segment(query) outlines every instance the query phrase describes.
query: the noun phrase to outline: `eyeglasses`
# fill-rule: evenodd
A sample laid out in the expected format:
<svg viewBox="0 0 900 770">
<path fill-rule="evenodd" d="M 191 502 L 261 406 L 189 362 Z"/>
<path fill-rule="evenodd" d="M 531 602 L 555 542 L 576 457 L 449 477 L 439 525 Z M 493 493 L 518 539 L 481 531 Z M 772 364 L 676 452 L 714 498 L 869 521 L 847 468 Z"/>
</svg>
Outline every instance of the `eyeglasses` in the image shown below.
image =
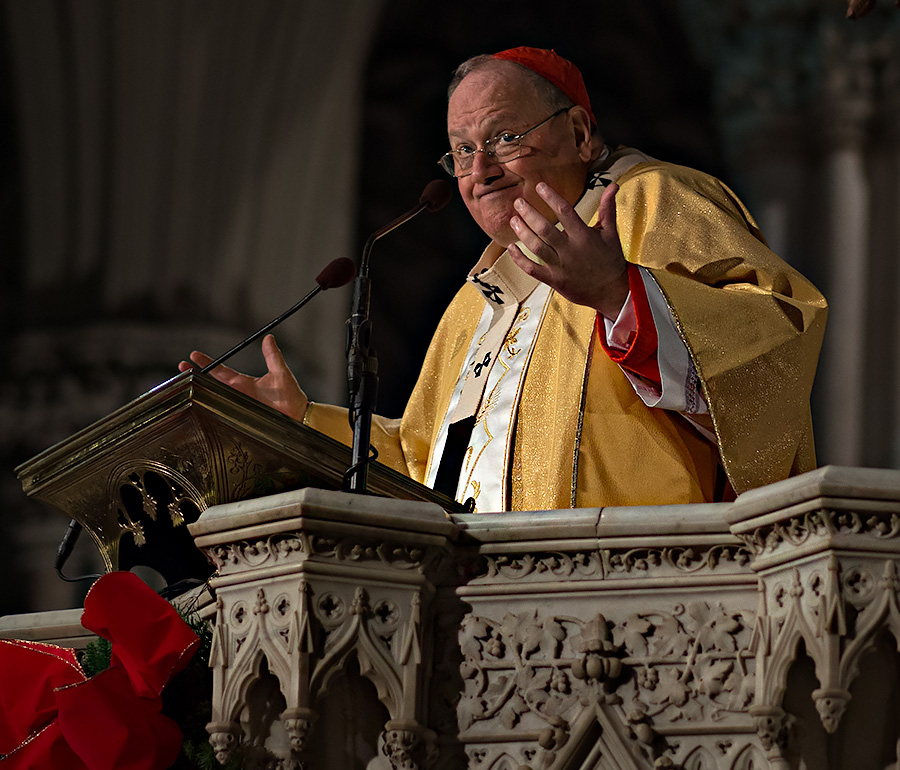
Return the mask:
<svg viewBox="0 0 900 770">
<path fill-rule="evenodd" d="M 558 110 L 534 126 L 519 134 L 511 134 L 506 132 L 487 140 L 480 149 L 466 144 L 444 154 L 438 162 L 449 175 L 456 178 L 464 177 L 470 175 L 473 171 L 475 157 L 478 152 L 483 152 L 490 158 L 499 163 L 506 163 L 520 157 L 522 150 L 521 141 L 523 137 L 540 127 L 562 113 L 566 112 L 572 107 L 563 107 Z"/>
</svg>

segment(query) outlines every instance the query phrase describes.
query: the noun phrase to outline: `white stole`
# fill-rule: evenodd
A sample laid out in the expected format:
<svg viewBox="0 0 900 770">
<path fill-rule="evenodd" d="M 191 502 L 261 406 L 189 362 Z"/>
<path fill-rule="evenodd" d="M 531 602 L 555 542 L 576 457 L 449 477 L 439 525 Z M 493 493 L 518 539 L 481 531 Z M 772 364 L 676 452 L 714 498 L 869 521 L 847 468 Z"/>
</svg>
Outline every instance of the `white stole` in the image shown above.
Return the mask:
<svg viewBox="0 0 900 770">
<path fill-rule="evenodd" d="M 509 463 L 519 400 L 530 357 L 552 292 L 549 287 L 530 278 L 516 266 L 505 251 L 492 267 L 472 276 L 471 280 L 481 289 L 487 301 L 466 358 L 465 368 L 455 386 L 448 409 L 440 428 L 426 475 L 426 484 L 433 487 L 446 443 L 449 426 L 456 421 L 474 416 L 475 423 L 463 461 L 455 498 L 461 503 L 472 497 L 478 511 L 502 511 L 508 508 Z"/>
</svg>

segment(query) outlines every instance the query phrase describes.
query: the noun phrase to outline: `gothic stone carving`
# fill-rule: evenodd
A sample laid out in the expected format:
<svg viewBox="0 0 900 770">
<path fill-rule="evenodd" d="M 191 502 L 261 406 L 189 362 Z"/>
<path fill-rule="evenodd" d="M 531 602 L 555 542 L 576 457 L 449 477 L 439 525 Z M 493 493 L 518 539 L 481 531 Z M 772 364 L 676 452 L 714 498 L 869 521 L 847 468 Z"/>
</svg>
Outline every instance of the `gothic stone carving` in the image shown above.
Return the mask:
<svg viewBox="0 0 900 770">
<path fill-rule="evenodd" d="M 650 538 L 628 535 L 622 521 L 611 517 L 608 536 L 590 542 L 589 533 L 565 542 L 525 532 L 518 543 L 505 534 L 476 548 L 464 544 L 455 573 L 443 571 L 436 591 L 425 577 L 442 559 L 407 539 L 383 543 L 362 528 L 354 535 L 338 523 L 307 532 L 267 530 L 264 536 L 223 539 L 209 549 L 220 567 L 214 663 L 218 668 L 211 738 L 222 758 L 240 741 L 253 752 L 259 750 L 240 715 L 252 682 L 269 669 L 286 697 L 280 717 L 290 744 L 279 756 L 284 766 L 303 761 L 316 718 L 316 700 L 353 656 L 389 713 L 379 749 L 394 768 L 525 770 L 682 768 L 686 770 L 785 770 L 796 765 L 795 719 L 783 705 L 788 673 L 802 644 L 811 658 L 819 684 L 811 694 L 826 730 L 837 730 L 862 658 L 874 645 L 883 650 L 885 632 L 900 640 L 900 514 L 895 503 L 879 501 L 841 508 L 821 504 L 822 492 L 814 492 L 815 506 L 792 502 L 786 511 L 769 508 L 747 514 L 735 505 L 731 534 L 697 519 L 694 535 L 683 511 L 668 520 L 664 511 Z M 550 528 L 534 513 L 534 530 Z"/>
<path fill-rule="evenodd" d="M 421 670 L 427 636 L 422 617 L 422 595 L 432 590 L 423 576 L 426 567 L 441 560 L 435 548 L 368 537 L 327 535 L 306 531 L 286 531 L 253 538 L 228 540 L 208 546 L 206 552 L 218 569 L 216 611 L 211 663 L 215 670 L 214 716 L 208 728 L 218 761 L 224 763 L 239 749 L 244 761 L 283 768 L 304 767 L 317 716 L 316 699 L 325 695 L 333 678 L 340 673 L 352 656 L 358 661 L 360 673 L 372 681 L 391 718 L 382 736 L 383 751 L 393 767 L 413 770 L 427 767 L 435 758 L 434 733 L 420 725 Z M 254 689 L 268 671 L 274 676 L 286 706 L 280 713 L 266 715 L 259 730 L 253 727 Z M 281 722 L 288 745 L 273 742 L 272 720 Z M 307 569 L 313 561 L 319 566 L 309 573 Z"/>
<path fill-rule="evenodd" d="M 748 646 L 754 623 L 752 613 L 728 611 L 722 604 L 698 601 L 664 610 L 631 612 L 614 621 L 600 613 L 586 621 L 570 616 L 542 614 L 535 610 L 492 618 L 470 613 L 463 618 L 459 633 L 459 646 L 463 659 L 459 669 L 464 687 L 457 709 L 459 727 L 463 735 L 508 734 L 517 729 L 537 735 L 531 766 L 550 767 L 557 753 L 570 738 L 573 723 L 586 708 L 603 705 L 608 717 L 618 720 L 621 732 L 632 740 L 633 750 L 662 762 L 663 751 L 674 753 L 657 731 L 675 725 L 713 722 L 744 712 L 752 699 L 754 662 Z"/>
<path fill-rule="evenodd" d="M 752 551 L 760 572 L 759 600 L 751 647 L 756 657 L 757 687 L 751 713 L 770 762 L 785 762 L 790 750 L 791 718 L 780 709 L 789 670 L 796 658 L 801 641 L 814 664 L 819 687 L 811 694 L 825 731 L 835 733 L 850 699 L 850 687 L 859 672 L 860 659 L 875 646 L 878 636 L 886 629 L 900 645 L 900 617 L 897 542 L 900 531 L 900 516 L 893 510 L 842 510 L 822 507 L 749 527 L 738 534 Z"/>
</svg>

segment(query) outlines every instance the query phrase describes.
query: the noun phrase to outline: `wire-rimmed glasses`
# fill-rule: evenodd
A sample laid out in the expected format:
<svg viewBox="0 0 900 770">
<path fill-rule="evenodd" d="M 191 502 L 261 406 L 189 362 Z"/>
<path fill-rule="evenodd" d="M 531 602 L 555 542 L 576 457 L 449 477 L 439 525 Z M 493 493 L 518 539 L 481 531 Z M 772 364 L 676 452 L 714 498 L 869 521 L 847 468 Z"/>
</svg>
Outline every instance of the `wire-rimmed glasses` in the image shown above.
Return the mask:
<svg viewBox="0 0 900 770">
<path fill-rule="evenodd" d="M 473 172 L 475 156 L 479 152 L 483 152 L 490 158 L 499 163 L 505 163 L 520 157 L 522 150 L 521 140 L 525 136 L 564 112 L 568 111 L 572 107 L 562 107 L 543 120 L 520 134 L 513 134 L 505 132 L 485 141 L 480 149 L 469 144 L 462 144 L 455 149 L 443 155 L 438 162 L 449 175 L 456 178 L 464 177 L 469 175 Z"/>
</svg>

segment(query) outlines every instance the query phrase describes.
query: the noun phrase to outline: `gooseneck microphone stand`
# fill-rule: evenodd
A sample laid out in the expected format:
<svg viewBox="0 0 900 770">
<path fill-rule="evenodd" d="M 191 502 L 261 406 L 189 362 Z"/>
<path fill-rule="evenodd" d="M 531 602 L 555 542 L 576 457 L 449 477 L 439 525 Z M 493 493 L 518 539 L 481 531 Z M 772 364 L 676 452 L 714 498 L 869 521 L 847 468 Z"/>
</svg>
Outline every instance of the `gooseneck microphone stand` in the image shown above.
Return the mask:
<svg viewBox="0 0 900 770">
<path fill-rule="evenodd" d="M 371 424 L 377 398 L 378 377 L 377 356 L 371 345 L 369 257 L 375 242 L 425 210 L 434 212 L 446 205 L 452 193 L 451 185 L 443 180 L 434 180 L 425 187 L 417 206 L 369 236 L 365 244 L 354 284 L 351 315 L 348 321 L 347 369 L 349 392 L 349 417 L 353 432 L 350 466 L 344 476 L 345 490 L 360 493 L 366 492 L 368 464 L 377 457 L 377 452 L 370 446 Z"/>
<path fill-rule="evenodd" d="M 354 283 L 352 311 L 348 324 L 347 372 L 349 391 L 349 417 L 353 432 L 350 466 L 345 474 L 345 490 L 353 492 L 365 493 L 370 450 L 371 422 L 377 400 L 378 377 L 377 372 L 377 354 L 371 347 L 371 324 L 369 319 L 370 299 L 370 282 L 367 262 L 363 261 Z M 367 241 L 367 249 L 372 248 Z"/>
</svg>

